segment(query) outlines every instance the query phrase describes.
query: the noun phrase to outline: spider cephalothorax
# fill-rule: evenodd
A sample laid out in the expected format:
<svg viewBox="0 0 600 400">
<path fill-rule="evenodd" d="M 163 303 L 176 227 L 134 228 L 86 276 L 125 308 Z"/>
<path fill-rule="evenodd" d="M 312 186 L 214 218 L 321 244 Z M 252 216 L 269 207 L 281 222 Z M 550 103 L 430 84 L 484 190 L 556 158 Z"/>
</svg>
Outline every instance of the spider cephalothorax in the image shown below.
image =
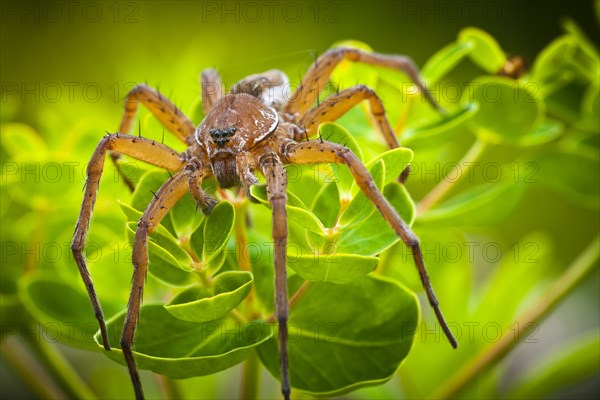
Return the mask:
<svg viewBox="0 0 600 400">
<path fill-rule="evenodd" d="M 346 164 L 360 188 L 406 245 L 410 248 L 430 303 L 452 347 L 458 346 L 441 313 L 426 271 L 418 239 L 379 191 L 367 169 L 349 149 L 341 145 L 321 140 L 311 140 L 322 122 L 335 120 L 363 100 L 368 100 L 374 121 L 390 147 L 398 147 L 398 142 L 387 118 L 381 101 L 374 91 L 363 85 L 357 85 L 333 95 L 314 107 L 315 97 L 324 87 L 333 69 L 343 59 L 398 69 L 407 73 L 433 105 L 438 107 L 422 86 L 416 69 L 410 60 L 402 56 L 384 55 L 348 48 L 337 48 L 324 53 L 311 67 L 294 93 L 288 97 L 287 77 L 277 69 L 250 76 L 235 85 L 229 94 L 222 94 L 220 78 L 213 69 L 202 72 L 203 105 L 206 116 L 197 128 L 168 100 L 156 91 L 144 85 L 137 86 L 126 98 L 124 115 L 118 133 L 103 137 L 88 165 L 85 193 L 72 244 L 74 256 L 90 297 L 99 324 L 104 348 L 111 350 L 102 311 L 83 256 L 83 251 L 106 153 L 110 152 L 114 161 L 122 153 L 176 173 L 159 189 L 141 217 L 136 231 L 132 261 L 135 266 L 126 320 L 121 340 L 121 347 L 132 379 L 137 399 L 144 398 L 132 350 L 133 340 L 139 315 L 148 263 L 147 239 L 169 211 L 185 193 L 190 192 L 204 213 L 210 213 L 217 201 L 202 189 L 202 181 L 213 175 L 222 188 L 241 186 L 249 193 L 249 187 L 257 183 L 256 171 L 264 175 L 273 216 L 276 318 L 278 322 L 282 393 L 287 400 L 290 394 L 287 347 L 287 325 L 288 313 L 286 261 L 287 230 L 286 201 L 287 176 L 284 168 L 286 164 L 339 163 Z M 174 134 L 190 147 L 184 152 L 178 153 L 166 146 L 148 139 L 128 135 L 140 101 Z"/>
</svg>

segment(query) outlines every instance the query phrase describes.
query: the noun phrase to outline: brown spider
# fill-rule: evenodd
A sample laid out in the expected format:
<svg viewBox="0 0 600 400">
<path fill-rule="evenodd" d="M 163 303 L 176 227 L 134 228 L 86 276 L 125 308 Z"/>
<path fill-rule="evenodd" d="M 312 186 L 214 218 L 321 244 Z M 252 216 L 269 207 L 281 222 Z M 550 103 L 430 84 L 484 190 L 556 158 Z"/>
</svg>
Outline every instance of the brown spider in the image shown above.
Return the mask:
<svg viewBox="0 0 600 400">
<path fill-rule="evenodd" d="M 212 175 L 223 189 L 239 185 L 249 193 L 249 187 L 259 182 L 253 172 L 260 171 L 266 180 L 269 201 L 272 207 L 273 223 L 276 316 L 279 328 L 280 372 L 284 399 L 290 398 L 287 345 L 287 329 L 288 309 L 286 263 L 287 226 L 286 207 L 286 164 L 339 163 L 347 165 L 358 185 L 401 239 L 410 247 L 423 285 L 436 316 L 452 346 L 456 348 L 457 344 L 441 313 L 426 271 L 418 239 L 379 191 L 366 168 L 349 149 L 338 144 L 320 140 L 310 140 L 322 122 L 335 120 L 364 99 L 369 100 L 371 113 L 388 145 L 393 148 L 399 146 L 380 99 L 374 91 L 363 85 L 354 86 L 330 97 L 314 108 L 315 96 L 322 91 L 336 65 L 343 59 L 396 69 L 407 73 L 433 105 L 438 107 L 421 83 L 417 69 L 408 57 L 370 53 L 351 48 L 336 48 L 326 52 L 315 61 L 294 93 L 286 100 L 287 78 L 281 71 L 273 70 L 250 76 L 237 83 L 228 95 L 223 93 L 219 76 L 214 70 L 205 70 L 201 76 L 205 117 L 197 128 L 171 102 L 156 91 L 140 84 L 127 95 L 124 114 L 118 133 L 105 136 L 100 142 L 89 163 L 84 197 L 72 244 L 72 250 L 100 326 L 104 349 L 111 350 L 102 310 L 83 256 L 85 241 L 107 152 L 124 154 L 176 173 L 159 189 L 139 220 L 135 236 L 133 255 L 134 273 L 124 329 L 120 343 L 131 377 L 137 400 L 144 397 L 132 350 L 134 335 L 139 316 L 145 279 L 148 268 L 148 237 L 178 200 L 189 191 L 205 214 L 210 213 L 217 201 L 202 190 L 202 180 Z M 167 129 L 189 146 L 182 154 L 164 145 L 142 137 L 128 135 L 138 109 L 139 101 L 143 103 Z"/>
</svg>

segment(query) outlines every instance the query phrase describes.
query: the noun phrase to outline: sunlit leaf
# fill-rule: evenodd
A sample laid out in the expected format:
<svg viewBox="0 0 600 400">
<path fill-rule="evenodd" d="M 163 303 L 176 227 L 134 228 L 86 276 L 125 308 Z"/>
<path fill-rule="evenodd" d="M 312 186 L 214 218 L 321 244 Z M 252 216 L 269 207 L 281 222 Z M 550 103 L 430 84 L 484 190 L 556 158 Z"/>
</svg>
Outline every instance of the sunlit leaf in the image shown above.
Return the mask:
<svg viewBox="0 0 600 400">
<path fill-rule="evenodd" d="M 179 319 L 192 322 L 205 322 L 212 321 L 226 317 L 229 312 L 240 304 L 248 295 L 252 287 L 253 277 L 250 272 L 242 271 L 228 271 L 220 274 L 216 277 L 211 287 L 192 287 L 180 293 L 169 302 L 165 308 L 170 314 Z"/>
<path fill-rule="evenodd" d="M 510 144 L 515 144 L 525 135 L 532 131 L 541 123 L 545 109 L 545 104 L 536 85 L 527 83 L 523 83 L 503 77 L 480 77 L 472 82 L 472 90 L 464 91 L 463 102 L 478 102 L 479 110 L 469 121 L 469 127 L 483 140 L 494 142 L 504 142 Z"/>
<path fill-rule="evenodd" d="M 599 188 L 600 176 L 600 162 L 597 153 L 594 155 L 581 151 L 574 151 L 566 148 L 565 151 L 553 151 L 543 154 L 535 161 L 536 165 L 539 169 L 539 182 L 547 187 L 549 187 L 569 200 L 581 205 L 596 209 L 600 206 Z"/>
<path fill-rule="evenodd" d="M 173 317 L 161 304 L 146 304 L 141 307 L 140 319 L 136 330 L 135 355 L 136 365 L 141 369 L 148 369 L 163 375 L 180 379 L 211 374 L 228 368 L 239 363 L 248 357 L 255 347 L 266 341 L 272 334 L 272 329 L 266 324 L 257 322 L 241 325 L 228 320 L 199 323 L 184 321 Z M 114 345 L 113 350 L 104 354 L 118 363 L 126 364 L 119 344 L 125 318 L 124 312 L 108 321 L 107 327 Z M 94 337 L 98 346 L 99 336 Z"/>
<path fill-rule="evenodd" d="M 478 65 L 490 74 L 495 74 L 502 68 L 506 61 L 506 57 L 500 46 L 492 36 L 482 30 L 476 28 L 470 27 L 464 29 L 459 32 L 458 39 L 460 43 L 470 43 L 473 47 L 473 48 L 469 55 L 473 62 Z"/>
<path fill-rule="evenodd" d="M 335 244 L 335 251 L 341 253 L 350 253 L 373 256 L 380 253 L 399 240 L 399 238 L 379 212 L 372 212 L 369 217 L 364 219 L 359 223 L 351 225 L 344 229 L 340 230 L 339 236 Z M 405 187 L 397 182 L 393 182 L 386 186 L 383 193 L 385 197 L 408 225 L 413 224 L 415 209 L 414 204 Z"/>
<path fill-rule="evenodd" d="M 417 221 L 420 225 L 433 224 L 437 227 L 445 226 L 460 227 L 490 226 L 506 218 L 518 204 L 524 192 L 524 185 L 520 183 L 515 183 L 510 180 L 497 183 L 488 183 L 469 189 L 429 210 L 419 217 Z"/>
<path fill-rule="evenodd" d="M 202 261 L 207 264 L 214 260 L 224 249 L 230 236 L 233 231 L 235 216 L 235 209 L 231 203 L 224 201 L 216 205 L 208 217 L 204 226 Z"/>
<path fill-rule="evenodd" d="M 313 254 L 315 255 L 288 256 L 286 265 L 295 271 L 306 280 L 311 281 L 318 281 L 342 284 L 347 283 L 359 277 L 367 275 L 377 266 L 378 258 L 348 254 Z"/>
<path fill-rule="evenodd" d="M 348 226 L 367 217 L 374 212 L 375 208 L 371 202 L 361 190 L 351 201 L 350 203 L 340 216 L 338 223 L 340 227 Z M 385 178 L 384 163 L 382 160 L 377 160 L 372 166 L 369 172 L 370 172 L 377 187 L 380 191 L 383 186 Z"/>
<path fill-rule="evenodd" d="M 148 250 L 151 256 L 150 260 L 152 260 L 152 255 L 159 257 L 166 262 L 185 271 L 193 271 L 193 260 L 187 252 L 181 248 L 177 240 L 172 236 L 164 229 L 158 229 L 148 237 Z M 135 236 L 137 228 L 137 223 L 133 222 L 127 222 L 127 231 L 129 239 L 132 243 L 135 243 Z"/>
<path fill-rule="evenodd" d="M 57 278 L 46 275 L 38 274 L 36 275 L 22 278 L 19 285 L 19 296 L 26 308 L 37 320 L 44 324 L 48 336 L 67 345 L 92 350 L 97 350 L 97 346 L 94 342 L 93 334 L 100 328 L 92 310 L 90 301 L 86 293 L 72 286 Z M 118 311 L 113 304 L 104 302 L 103 307 L 105 315 L 111 316 Z M 118 343 L 118 339 L 110 343 Z"/>
<path fill-rule="evenodd" d="M 450 110 L 449 114 L 442 117 L 438 117 L 433 121 L 414 127 L 408 127 L 403 133 L 400 140 L 403 145 L 417 147 L 421 148 L 439 146 L 439 143 L 450 140 L 455 136 L 461 133 L 465 132 L 464 126 L 477 112 L 479 108 L 478 103 L 466 103 Z"/>
<path fill-rule="evenodd" d="M 323 232 L 324 227 L 321 221 L 292 193 L 287 192 L 288 200 L 286 207 L 287 213 L 289 219 L 303 226 L 310 231 L 318 233 Z M 255 198 L 262 204 L 270 208 L 270 204 L 268 198 L 266 186 L 262 185 L 256 185 L 251 187 L 251 195 Z"/>
<path fill-rule="evenodd" d="M 393 281 L 374 277 L 362 277 L 344 285 L 325 283 L 313 283 L 304 295 L 302 301 L 291 307 L 289 322 L 289 339 L 288 346 L 291 381 L 294 388 L 316 395 L 337 396 L 363 386 L 380 384 L 390 379 L 411 348 L 419 314 L 418 304 L 414 295 Z M 273 338 L 258 348 L 261 359 L 273 376 L 279 377 L 277 341 Z"/>
<path fill-rule="evenodd" d="M 432 85 L 437 82 L 450 71 L 463 59 L 470 53 L 476 45 L 475 41 L 468 40 L 451 43 L 439 50 L 432 56 L 428 60 L 421 70 L 421 75 L 423 76 L 424 80 L 427 85 Z"/>
</svg>

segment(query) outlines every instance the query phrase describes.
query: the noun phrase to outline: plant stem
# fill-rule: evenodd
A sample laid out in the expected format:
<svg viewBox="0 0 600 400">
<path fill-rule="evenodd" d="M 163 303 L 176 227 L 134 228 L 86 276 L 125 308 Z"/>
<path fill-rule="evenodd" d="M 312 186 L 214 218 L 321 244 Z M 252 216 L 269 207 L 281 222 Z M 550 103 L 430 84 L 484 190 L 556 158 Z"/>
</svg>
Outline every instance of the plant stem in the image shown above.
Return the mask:
<svg viewBox="0 0 600 400">
<path fill-rule="evenodd" d="M 543 319 L 555 306 L 577 287 L 584 278 L 593 271 L 600 254 L 600 236 L 598 236 L 570 266 L 556 282 L 547 290 L 545 295 L 517 318 L 518 328 L 516 336 L 512 334 L 505 335 L 497 342 L 483 349 L 466 365 L 447 381 L 449 382 L 430 397 L 437 399 L 447 399 L 454 398 L 476 377 L 489 369 L 506 355 L 526 336 L 527 332 Z"/>
<path fill-rule="evenodd" d="M 441 199 L 445 197 L 456 184 L 460 182 L 464 176 L 468 174 L 475 161 L 479 159 L 487 147 L 487 142 L 484 141 L 478 138 L 459 162 L 457 166 L 455 167 L 417 204 L 417 215 L 421 215 L 438 203 Z M 446 178 L 456 171 L 458 175 L 456 179 L 450 180 Z"/>
<path fill-rule="evenodd" d="M 35 393 L 42 399 L 50 399 L 65 398 L 66 394 L 57 386 L 56 382 L 51 379 L 38 363 L 34 361 L 29 353 L 18 340 L 11 338 L 7 338 L 0 347 L 2 358 L 6 361 L 23 380 L 31 390 Z"/>
<path fill-rule="evenodd" d="M 245 362 L 243 368 L 242 388 L 241 393 L 241 398 L 248 400 L 258 399 L 258 392 L 260 380 L 260 365 L 257 353 L 253 351 L 250 356 Z"/>
<path fill-rule="evenodd" d="M 251 271 L 251 267 L 250 260 L 245 256 L 244 251 L 246 251 L 248 247 L 247 241 L 246 224 L 246 213 L 248 202 L 244 199 L 243 201 L 234 203 L 235 212 L 234 229 L 234 235 L 237 246 L 237 260 L 241 271 Z"/>
<path fill-rule="evenodd" d="M 156 374 L 160 387 L 165 399 L 171 399 L 175 400 L 179 399 L 183 399 L 184 397 L 178 385 L 176 380 L 163 375 Z"/>
<path fill-rule="evenodd" d="M 61 353 L 57 350 L 55 346 L 41 339 L 28 341 L 36 353 L 41 359 L 44 365 L 50 373 L 58 382 L 68 395 L 74 398 L 81 399 L 97 399 L 97 397 L 88 386 L 74 370 Z"/>
<path fill-rule="evenodd" d="M 234 226 L 234 235 L 236 246 L 236 256 L 239 268 L 242 271 L 252 272 L 252 268 L 249 257 L 246 256 L 246 251 L 248 251 L 247 232 L 246 224 L 248 201 L 244 196 L 242 200 L 234 202 L 235 215 Z M 249 293 L 245 300 L 245 304 L 251 304 L 251 310 L 254 311 L 254 284 L 252 286 Z"/>
</svg>

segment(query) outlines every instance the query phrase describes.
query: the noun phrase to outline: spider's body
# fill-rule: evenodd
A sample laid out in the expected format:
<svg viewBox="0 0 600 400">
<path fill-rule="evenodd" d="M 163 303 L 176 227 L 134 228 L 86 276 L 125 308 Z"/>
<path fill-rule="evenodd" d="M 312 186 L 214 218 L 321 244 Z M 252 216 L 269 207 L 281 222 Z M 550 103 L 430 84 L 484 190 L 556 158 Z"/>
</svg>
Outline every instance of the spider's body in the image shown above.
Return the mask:
<svg viewBox="0 0 600 400">
<path fill-rule="evenodd" d="M 83 251 L 106 154 L 110 153 L 114 161 L 122 153 L 175 172 L 157 192 L 140 219 L 135 237 L 132 261 L 135 267 L 121 345 L 138 400 L 144 397 L 132 351 L 134 335 L 139 315 L 148 263 L 147 239 L 167 213 L 185 193 L 190 192 L 204 213 L 210 213 L 217 201 L 202 190 L 202 181 L 213 175 L 223 189 L 240 185 L 248 194 L 250 186 L 258 183 L 255 173 L 264 175 L 273 215 L 276 319 L 278 323 L 282 393 L 287 400 L 290 394 L 287 347 L 287 325 L 288 313 L 286 261 L 287 230 L 286 201 L 287 177 L 284 164 L 305 164 L 325 162 L 341 163 L 347 166 L 361 189 L 396 233 L 410 248 L 431 305 L 453 348 L 457 345 L 442 316 L 425 268 L 418 239 L 379 191 L 367 169 L 347 147 L 321 140 L 311 140 L 322 122 L 335 120 L 364 99 L 369 101 L 373 119 L 390 147 L 399 147 L 378 95 L 366 86 L 360 85 L 344 90 L 311 109 L 334 67 L 343 59 L 394 68 L 407 73 L 433 105 L 438 107 L 422 86 L 416 68 L 407 57 L 367 53 L 357 49 L 339 48 L 326 52 L 315 62 L 293 94 L 288 93 L 287 77 L 276 69 L 248 77 L 234 85 L 229 94 L 222 93 L 220 78 L 214 70 L 205 70 L 202 75 L 203 104 L 206 117 L 197 128 L 168 100 L 156 91 L 144 85 L 137 86 L 126 98 L 124 115 L 118 133 L 104 137 L 94 153 L 88 166 L 85 194 L 72 245 L 74 256 L 90 297 L 100 328 L 105 349 L 111 350 L 102 311 L 83 256 Z M 148 108 L 168 130 L 189 146 L 183 153 L 178 153 L 166 146 L 144 138 L 128 135 L 140 102 Z"/>
<path fill-rule="evenodd" d="M 252 154 L 254 149 L 264 145 L 268 137 L 274 133 L 279 124 L 279 116 L 275 110 L 261 102 L 258 98 L 246 93 L 228 94 L 210 110 L 196 131 L 195 135 L 198 146 L 190 147 L 191 154 L 202 152 L 210 159 L 211 170 L 206 172 L 214 175 L 223 189 L 246 183 L 255 183 L 257 179 L 245 180 L 258 165 L 255 161 L 249 165 L 244 163 L 249 161 L 247 155 Z"/>
</svg>

